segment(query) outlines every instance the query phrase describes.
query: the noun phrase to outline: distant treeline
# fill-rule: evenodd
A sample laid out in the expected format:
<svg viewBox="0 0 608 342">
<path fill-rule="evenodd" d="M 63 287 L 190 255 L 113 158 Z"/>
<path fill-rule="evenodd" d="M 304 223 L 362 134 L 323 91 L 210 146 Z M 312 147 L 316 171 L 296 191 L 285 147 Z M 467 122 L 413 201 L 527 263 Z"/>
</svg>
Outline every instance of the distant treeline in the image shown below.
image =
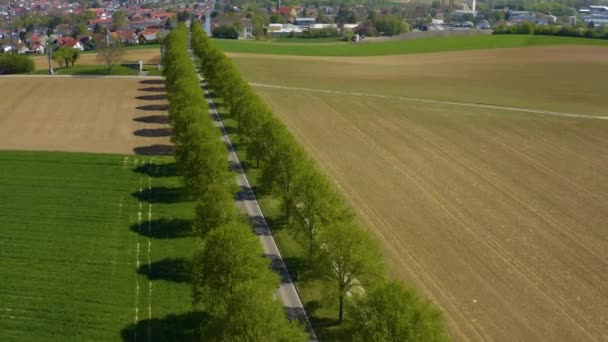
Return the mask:
<svg viewBox="0 0 608 342">
<path fill-rule="evenodd" d="M 249 168 L 259 170 L 261 190 L 272 194 L 280 200 L 282 213 L 290 230 L 304 248 L 316 279 L 324 279 L 328 292 L 339 302 L 337 316 L 351 339 L 365 341 L 373 340 L 394 341 L 435 341 L 447 339 L 440 312 L 427 301 L 420 298 L 415 290 L 404 287 L 402 283 L 388 279 L 379 247 L 371 233 L 361 227 L 341 194 L 319 169 L 314 161 L 242 76 L 229 58 L 212 44 L 198 22 L 192 23 L 192 50 L 200 61 L 200 69 L 207 85 L 222 104 L 223 115 L 236 121 L 239 144 L 254 163 Z M 219 322 L 232 323 L 242 327 L 245 323 L 236 321 L 251 319 L 244 314 L 226 317 L 226 308 L 241 310 L 233 299 L 244 300 L 234 295 L 234 289 L 243 288 L 268 299 L 278 286 L 275 280 L 258 269 L 250 275 L 242 278 L 230 277 L 232 287 L 217 287 L 218 281 L 204 280 L 208 277 L 226 279 L 235 265 L 218 265 L 212 262 L 219 258 L 239 258 L 247 261 L 255 259 L 255 248 L 245 257 L 240 247 L 237 256 L 221 239 L 228 240 L 226 229 L 230 210 L 221 208 L 233 206 L 232 199 L 229 195 L 230 183 L 220 171 L 219 158 L 213 172 L 221 182 L 208 183 L 203 187 L 186 183 L 200 194 L 201 201 L 197 209 L 197 220 L 203 241 L 203 250 L 194 265 L 194 285 L 195 300 L 207 312 L 218 312 Z M 190 159 L 208 158 L 203 146 L 213 145 L 213 154 L 220 153 L 219 135 L 198 133 L 209 129 L 207 121 L 197 132 L 175 134 L 179 164 L 188 165 Z M 285 324 L 282 319 L 275 316 L 275 323 L 251 322 L 263 326 L 248 330 L 263 335 L 249 336 L 254 340 L 267 341 L 305 339 L 300 329 Z M 191 64 L 178 75 L 166 74 L 171 103 L 175 103 L 176 99 L 187 103 L 200 102 L 200 95 L 194 95 L 195 81 L 184 81 L 183 74 L 193 74 Z M 196 109 L 172 104 L 171 115 L 177 132 L 188 132 L 195 120 L 192 116 L 205 115 Z M 178 51 L 185 50 L 182 33 L 172 33 L 168 39 L 180 39 Z M 184 94 L 173 87 L 178 84 L 189 89 Z M 181 64 L 185 64 L 183 52 L 179 52 Z M 282 330 L 289 330 L 291 338 L 283 334 Z M 267 261 L 257 261 L 262 265 L 267 265 Z M 224 163 L 226 150 L 222 149 Z M 192 150 L 189 145 L 200 146 Z M 197 174 L 206 170 L 200 167 Z M 225 184 L 216 187 L 211 184 Z"/>
<path fill-rule="evenodd" d="M 537 25 L 527 22 L 514 25 L 500 25 L 495 28 L 493 34 L 525 34 L 540 35 L 557 36 L 578 37 L 582 37 L 600 39 L 608 39 L 608 28 L 603 26 L 593 27 L 581 25 L 569 26 Z"/>
</svg>

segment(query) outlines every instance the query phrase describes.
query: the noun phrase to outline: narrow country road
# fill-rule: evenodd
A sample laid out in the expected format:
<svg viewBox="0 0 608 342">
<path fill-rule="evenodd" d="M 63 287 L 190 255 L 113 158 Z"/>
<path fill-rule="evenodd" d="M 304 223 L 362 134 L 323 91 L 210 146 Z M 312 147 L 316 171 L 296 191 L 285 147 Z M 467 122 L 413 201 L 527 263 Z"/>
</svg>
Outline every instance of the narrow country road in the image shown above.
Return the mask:
<svg viewBox="0 0 608 342">
<path fill-rule="evenodd" d="M 236 199 L 236 204 L 243 212 L 249 216 L 252 221 L 254 229 L 254 233 L 259 237 L 264 249 L 265 256 L 271 260 L 271 267 L 280 277 L 281 284 L 277 291 L 277 295 L 283 303 L 285 309 L 290 320 L 295 319 L 299 320 L 305 327 L 310 336 L 310 341 L 317 341 L 316 335 L 312 329 L 307 315 L 295 286 L 288 272 L 282 256 L 274 239 L 248 180 L 241 166 L 240 162 L 213 101 L 207 88 L 204 85 L 205 96 L 209 105 L 209 110 L 214 120 L 216 125 L 222 131 L 222 140 L 227 146 L 229 153 L 229 160 L 231 169 L 238 174 L 236 180 L 240 189 Z"/>
</svg>

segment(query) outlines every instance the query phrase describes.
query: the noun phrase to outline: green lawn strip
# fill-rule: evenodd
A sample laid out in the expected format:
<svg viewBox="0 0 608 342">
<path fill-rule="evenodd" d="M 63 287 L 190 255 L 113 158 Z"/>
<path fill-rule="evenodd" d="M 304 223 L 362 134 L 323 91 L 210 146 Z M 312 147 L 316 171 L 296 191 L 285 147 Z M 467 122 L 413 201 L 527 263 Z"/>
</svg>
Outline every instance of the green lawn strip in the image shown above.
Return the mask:
<svg viewBox="0 0 608 342">
<path fill-rule="evenodd" d="M 245 171 L 276 242 L 286 263 L 289 272 L 294 282 L 317 336 L 322 340 L 334 340 L 341 332 L 337 324 L 337 317 L 338 309 L 337 304 L 327 300 L 324 291 L 325 285 L 314 273 L 306 259 L 306 251 L 288 229 L 280 209 L 280 200 L 263 189 L 259 188 L 259 181 L 260 169 L 255 168 L 255 160 L 248 159 L 240 137 L 236 132 L 237 128 L 236 121 L 230 118 L 223 118 L 224 124 L 240 160 L 245 166 Z M 221 100 L 215 104 L 221 104 Z"/>
<path fill-rule="evenodd" d="M 480 35 L 478 36 L 462 36 L 409 40 L 399 40 L 380 42 L 364 42 L 356 44 L 345 42 L 340 43 L 310 44 L 296 44 L 279 43 L 271 41 L 244 41 L 215 39 L 214 44 L 220 49 L 225 52 L 285 55 L 320 56 L 373 56 L 455 51 L 484 49 L 507 48 L 558 45 L 579 45 L 608 46 L 608 40 L 583 38 L 550 36 L 518 35 Z"/>
<path fill-rule="evenodd" d="M 190 289 L 187 282 L 177 282 L 168 275 L 155 276 L 156 269 L 151 273 L 136 270 L 136 244 L 140 242 L 140 265 L 146 267 L 148 263 L 147 245 L 148 236 L 138 231 L 139 191 L 140 181 L 149 176 L 134 171 L 136 158 L 140 164 L 144 159 L 129 155 L 129 162 L 124 164 L 125 156 L 115 155 L 71 153 L 1 151 L 0 159 L 0 279 L 0 340 L 112 340 L 131 337 L 134 327 L 136 296 L 136 279 L 140 281 L 138 327 L 151 328 L 154 336 L 166 336 L 170 339 L 182 338 L 184 331 L 192 331 Z M 177 238 L 151 238 L 150 259 L 154 268 L 155 262 L 170 258 L 187 258 L 193 253 L 194 239 L 186 234 Z M 153 219 L 191 218 L 192 204 L 185 201 L 176 201 L 173 195 L 152 204 Z M 156 187 L 169 189 L 180 187 L 176 177 L 151 177 L 153 192 Z M 152 320 L 148 321 L 149 286 L 148 279 L 152 279 Z M 171 162 L 171 158 L 152 158 L 153 162 L 163 165 Z M 152 229 L 161 229 L 161 223 L 152 225 Z M 147 222 L 147 212 L 143 221 Z"/>
<path fill-rule="evenodd" d="M 139 72 L 131 68 L 123 66 L 114 66 L 109 74 L 107 66 L 103 65 L 75 65 L 65 68 L 55 69 L 56 74 L 63 75 L 98 75 L 102 76 L 107 75 L 121 76 L 128 75 L 138 75 Z M 32 74 L 43 75 L 49 74 L 47 69 L 39 69 L 35 71 Z"/>
</svg>

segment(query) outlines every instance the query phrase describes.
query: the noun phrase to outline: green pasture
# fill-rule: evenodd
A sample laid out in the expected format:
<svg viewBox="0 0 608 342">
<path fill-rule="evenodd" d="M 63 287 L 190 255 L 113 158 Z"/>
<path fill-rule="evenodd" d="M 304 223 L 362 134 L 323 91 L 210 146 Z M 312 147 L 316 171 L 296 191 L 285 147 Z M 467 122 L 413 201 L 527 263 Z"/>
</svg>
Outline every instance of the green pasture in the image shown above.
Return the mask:
<svg viewBox="0 0 608 342">
<path fill-rule="evenodd" d="M 320 56 L 370 56 L 393 55 L 453 51 L 520 47 L 558 45 L 583 45 L 608 46 L 608 41 L 595 39 L 551 36 L 515 35 L 481 35 L 477 36 L 462 36 L 442 38 L 436 38 L 409 40 L 393 40 L 381 42 L 366 42 L 356 43 L 342 42 L 317 44 L 289 43 L 282 41 L 254 41 L 215 39 L 214 44 L 224 52 L 235 53 L 247 53 L 285 55 Z"/>
<path fill-rule="evenodd" d="M 108 68 L 104 65 L 75 65 L 68 68 L 63 68 L 55 70 L 57 74 L 62 75 L 108 75 L 115 76 L 132 75 L 136 75 L 140 74 L 135 70 L 124 66 L 115 66 L 108 74 Z M 34 72 L 34 74 L 48 74 L 48 69 L 39 69 Z"/>
<path fill-rule="evenodd" d="M 66 153 L 1 151 L 0 156 L 0 300 L 0 340 L 53 341 L 118 340 L 191 340 L 195 338 L 194 323 L 202 314 L 192 312 L 188 279 L 188 259 L 194 250 L 195 241 L 190 232 L 193 205 L 184 195 L 171 158 L 159 157 Z"/>
</svg>

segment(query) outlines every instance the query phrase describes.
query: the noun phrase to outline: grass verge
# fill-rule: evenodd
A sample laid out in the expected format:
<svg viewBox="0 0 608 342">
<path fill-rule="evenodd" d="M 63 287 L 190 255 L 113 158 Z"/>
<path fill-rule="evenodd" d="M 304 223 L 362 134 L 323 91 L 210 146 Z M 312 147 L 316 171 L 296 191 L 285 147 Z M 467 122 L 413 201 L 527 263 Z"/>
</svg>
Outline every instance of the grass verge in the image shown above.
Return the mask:
<svg viewBox="0 0 608 342">
<path fill-rule="evenodd" d="M 369 56 L 392 55 L 484 49 L 506 48 L 557 45 L 587 45 L 608 47 L 608 41 L 596 39 L 550 36 L 516 35 L 476 35 L 474 36 L 463 36 L 440 38 L 361 43 L 357 44 L 345 42 L 316 44 L 290 43 L 278 43 L 274 41 L 264 41 L 214 40 L 214 44 L 224 52 L 285 55 L 320 56 Z"/>
<path fill-rule="evenodd" d="M 101 75 L 99 76 L 108 75 L 113 76 L 136 75 L 140 74 L 135 70 L 127 67 L 121 66 L 114 66 L 109 74 L 108 71 L 107 66 L 103 65 L 76 65 L 66 68 L 56 69 L 56 73 L 60 75 Z M 34 74 L 48 74 L 48 69 L 39 69 L 34 72 Z"/>
<path fill-rule="evenodd" d="M 195 240 L 190 234 L 193 205 L 183 193 L 171 158 L 75 153 L 2 151 L 0 155 L 0 182 L 2 186 L 0 215 L 0 340 L 118 340 L 132 340 L 153 337 L 160 340 L 197 340 L 195 321 L 202 321 L 202 313 L 192 311 L 188 273 L 188 261 L 195 248 Z"/>
</svg>

